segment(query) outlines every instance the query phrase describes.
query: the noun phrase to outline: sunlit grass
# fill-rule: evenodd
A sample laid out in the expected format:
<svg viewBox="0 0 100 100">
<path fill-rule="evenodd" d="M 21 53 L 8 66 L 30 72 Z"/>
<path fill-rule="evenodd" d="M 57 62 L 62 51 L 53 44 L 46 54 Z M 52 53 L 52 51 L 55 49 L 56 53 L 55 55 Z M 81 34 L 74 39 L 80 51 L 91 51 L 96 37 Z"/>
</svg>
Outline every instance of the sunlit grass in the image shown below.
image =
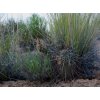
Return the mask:
<svg viewBox="0 0 100 100">
<path fill-rule="evenodd" d="M 86 73 L 88 72 L 88 67 L 87 70 L 84 69 L 81 63 L 81 58 L 89 52 L 90 52 L 92 45 L 93 39 L 95 39 L 96 32 L 99 25 L 98 21 L 99 15 L 97 14 L 74 14 L 69 13 L 65 14 L 50 14 L 50 21 L 49 21 L 51 36 L 53 41 L 56 46 L 59 45 L 60 45 L 61 48 L 60 51 L 61 52 L 59 56 L 60 56 L 61 60 L 61 64 L 60 66 L 62 70 L 61 69 L 62 76 L 66 80 L 67 78 L 71 79 L 72 78 L 76 75 L 80 76 L 81 75 L 82 75 L 82 71 Z M 81 74 L 79 74 L 80 72 Z"/>
<path fill-rule="evenodd" d="M 52 36 L 56 41 L 54 42 L 59 42 L 61 45 L 61 43 L 65 45 L 67 49 L 68 48 L 72 48 L 76 50 L 76 51 L 80 56 L 88 52 L 89 48 L 90 48 L 91 42 L 93 39 L 96 33 L 96 31 L 98 24 L 97 26 L 98 20 L 98 15 L 94 14 L 72 14 L 68 13 L 70 14 L 51 14 L 50 25 L 50 30 L 52 34 Z"/>
</svg>

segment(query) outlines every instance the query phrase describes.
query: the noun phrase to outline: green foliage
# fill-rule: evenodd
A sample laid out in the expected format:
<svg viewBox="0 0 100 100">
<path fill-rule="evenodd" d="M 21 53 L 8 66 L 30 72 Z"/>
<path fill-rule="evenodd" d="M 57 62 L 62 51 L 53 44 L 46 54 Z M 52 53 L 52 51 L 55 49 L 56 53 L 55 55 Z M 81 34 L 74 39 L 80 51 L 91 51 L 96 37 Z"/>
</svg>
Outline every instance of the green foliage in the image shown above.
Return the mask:
<svg viewBox="0 0 100 100">
<path fill-rule="evenodd" d="M 35 14 L 34 13 L 26 23 L 22 21 L 21 20 L 18 24 L 18 27 L 20 39 L 19 41 L 20 41 L 21 46 L 25 48 L 25 47 L 34 48 L 35 48 L 35 41 L 36 43 L 35 39 L 43 38 L 46 37 L 46 23 L 45 19 L 41 18 L 39 15 Z M 37 43 L 36 44 L 37 46 Z"/>
<path fill-rule="evenodd" d="M 30 38 L 29 30 L 28 29 L 27 24 L 25 24 L 22 20 L 18 22 L 18 29 L 21 41 L 23 41 L 28 42 Z"/>
<path fill-rule="evenodd" d="M 5 34 L 5 35 L 9 33 L 10 34 L 15 34 L 13 33 L 17 32 L 17 27 L 18 29 L 17 24 L 17 23 L 12 17 L 10 20 L 9 18 L 6 22 L 5 20 L 5 25 L 4 23 L 3 27 L 4 25 L 3 34 Z"/>
<path fill-rule="evenodd" d="M 33 77 L 33 79 L 41 79 L 50 78 L 51 76 L 51 72 L 52 72 L 50 59 L 48 55 L 45 55 L 37 51 L 32 54 L 33 53 L 26 53 L 28 54 L 24 55 L 23 60 L 22 64 L 23 62 L 23 67 L 24 65 L 26 69 L 30 72 Z"/>
<path fill-rule="evenodd" d="M 30 17 L 29 24 L 28 22 L 29 26 L 30 33 L 31 33 L 33 38 L 43 38 L 45 36 L 46 32 L 46 23 L 45 19 L 44 19 L 38 15 L 34 14 L 33 13 L 32 17 Z"/>
<path fill-rule="evenodd" d="M 2 36 L 1 34 L 0 45 L 0 54 L 8 53 L 10 49 L 11 45 L 11 38 L 9 34 L 8 33 L 5 37 L 1 32 Z"/>
<path fill-rule="evenodd" d="M 61 66 L 60 66 L 62 70 L 60 73 L 63 73 L 63 78 L 65 79 L 69 78 L 73 78 L 75 74 L 79 75 L 78 69 L 81 69 L 82 71 L 80 64 L 81 66 L 81 62 L 77 61 L 82 57 L 90 51 L 93 39 L 94 39 L 98 25 L 98 14 L 73 14 L 70 13 L 66 14 L 51 14 L 50 17 L 50 26 L 51 36 L 54 41 L 55 39 L 54 43 L 57 45 L 59 45 L 63 48 L 61 48 L 62 52 L 64 50 L 66 51 L 60 55 L 61 59 Z"/>
<path fill-rule="evenodd" d="M 13 79 L 16 74 L 17 70 L 19 67 L 18 65 L 16 69 L 15 65 L 16 65 L 15 61 L 17 60 L 15 54 L 14 54 L 10 52 L 5 54 L 0 55 L 0 80 L 9 80 Z M 17 75 L 18 75 L 18 74 L 17 73 Z"/>
<path fill-rule="evenodd" d="M 63 45 L 67 48 L 71 48 L 75 49 L 78 54 L 82 56 L 83 55 L 88 52 L 89 48 L 90 48 L 91 42 L 93 39 L 96 32 L 97 24 L 97 16 L 99 15 L 93 14 L 72 14 L 68 13 L 70 14 L 51 14 L 50 25 L 50 30 L 52 34 L 51 34 L 54 39 L 57 40 L 54 42 L 57 42 L 62 45 Z"/>
<path fill-rule="evenodd" d="M 100 16 L 97 14 L 73 14 L 69 13 L 67 14 L 50 14 L 50 16 L 49 29 L 47 33 L 47 24 L 45 20 L 37 14 L 33 14 L 26 22 L 22 21 L 23 20 L 16 22 L 15 20 L 11 19 L 7 21 L 5 22 L 7 23 L 0 23 L 0 75 L 0 79 L 33 79 L 31 80 L 36 79 L 42 80 L 47 78 L 51 78 L 52 74 L 53 75 L 61 76 L 64 80 L 69 79 L 73 79 L 76 75 L 80 75 L 80 74 L 79 70 L 84 70 L 82 69 L 83 65 L 81 65 L 85 62 L 83 61 L 87 55 L 87 53 L 91 51 L 92 42 L 95 36 L 96 32 L 100 27 L 100 20 L 99 22 Z M 33 49 L 31 50 L 27 50 L 27 52 L 23 52 L 22 48 L 26 48 L 28 47 Z M 55 74 L 55 69 L 57 72 L 57 74 Z M 81 59 L 83 59 L 82 61 L 81 63 Z"/>
</svg>

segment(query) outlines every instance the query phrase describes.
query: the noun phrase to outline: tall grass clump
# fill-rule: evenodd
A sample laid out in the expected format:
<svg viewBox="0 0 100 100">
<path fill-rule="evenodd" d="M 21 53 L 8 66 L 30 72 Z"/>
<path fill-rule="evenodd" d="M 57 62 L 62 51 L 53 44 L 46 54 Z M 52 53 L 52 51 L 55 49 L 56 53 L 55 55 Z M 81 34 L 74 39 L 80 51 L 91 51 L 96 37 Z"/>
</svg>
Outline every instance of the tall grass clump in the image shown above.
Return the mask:
<svg viewBox="0 0 100 100">
<path fill-rule="evenodd" d="M 21 20 L 18 24 L 18 30 L 19 28 L 20 41 L 22 42 L 20 42 L 23 47 L 25 46 L 28 47 L 28 45 L 31 50 L 32 48 L 31 52 L 34 48 L 35 49 L 39 50 L 40 49 L 39 45 L 40 47 L 40 39 L 42 39 L 46 37 L 46 23 L 45 19 L 36 14 L 33 14 L 27 21 L 26 23 L 22 21 Z"/>
<path fill-rule="evenodd" d="M 50 27 L 51 35 L 54 40 L 54 44 L 58 45 L 60 52 L 60 56 L 62 63 L 61 67 L 65 70 L 62 70 L 64 74 L 65 79 L 70 76 L 72 77 L 76 73 L 78 76 L 80 72 L 79 73 L 78 69 L 85 70 L 81 68 L 81 61 L 78 59 L 80 59 L 86 54 L 90 51 L 92 44 L 92 42 L 95 36 L 97 27 L 98 27 L 97 22 L 98 24 L 97 18 L 98 20 L 98 14 L 73 14 L 70 13 L 66 14 L 50 14 Z M 63 57 L 62 55 L 63 53 Z M 73 58 L 72 56 L 73 54 Z M 74 66 L 74 70 L 73 68 Z"/>
<path fill-rule="evenodd" d="M 11 59 L 10 51 L 11 47 L 11 40 L 9 39 L 11 39 L 9 35 L 6 35 L 4 39 L 5 40 L 0 39 L 0 77 L 1 81 L 3 79 L 11 79 L 9 78 L 10 74 L 11 73 L 7 72 L 13 69 L 8 70 L 10 69 L 8 68 L 12 68 L 9 66 L 12 66 L 13 61 L 12 63 Z M 9 73 L 9 75 L 7 74 Z"/>
<path fill-rule="evenodd" d="M 33 14 L 30 18 L 28 22 L 28 26 L 29 26 L 30 33 L 35 40 L 36 48 L 38 50 L 40 50 L 41 46 L 40 48 L 40 40 L 42 39 L 43 41 L 44 37 L 45 39 L 47 35 L 46 30 L 47 32 L 46 27 L 46 23 L 45 19 L 36 14 Z"/>
<path fill-rule="evenodd" d="M 46 33 L 46 23 L 45 19 L 36 14 L 33 14 L 30 18 L 28 22 L 30 32 L 34 38 L 42 38 Z"/>
<path fill-rule="evenodd" d="M 18 28 L 19 42 L 19 46 L 25 50 L 23 51 L 27 51 L 31 50 L 32 47 L 34 50 L 34 41 L 32 36 L 33 35 L 29 33 L 30 31 L 28 27 L 27 23 L 23 22 L 25 21 L 20 20 L 18 23 Z"/>
<path fill-rule="evenodd" d="M 36 51 L 32 53 L 30 52 L 31 53 L 27 53 L 23 55 L 22 56 L 22 64 L 23 62 L 22 67 L 24 66 L 24 70 L 26 70 L 27 74 L 28 72 L 27 78 L 31 80 L 35 80 L 40 79 L 38 80 L 50 79 L 52 75 L 52 71 L 50 58 L 49 55 L 46 55 L 38 51 Z"/>
<path fill-rule="evenodd" d="M 21 70 L 20 67 L 21 66 L 17 66 L 18 64 L 18 55 L 19 55 L 17 51 L 18 47 L 17 48 L 19 38 L 17 33 L 18 29 L 17 28 L 17 24 L 14 19 L 8 19 L 10 20 L 6 20 L 5 22 L 0 23 L 0 80 L 11 80 L 16 78 L 14 77 L 18 78 L 20 75 L 19 76 L 20 72 L 19 70 Z M 19 75 L 18 73 L 19 71 Z"/>
</svg>

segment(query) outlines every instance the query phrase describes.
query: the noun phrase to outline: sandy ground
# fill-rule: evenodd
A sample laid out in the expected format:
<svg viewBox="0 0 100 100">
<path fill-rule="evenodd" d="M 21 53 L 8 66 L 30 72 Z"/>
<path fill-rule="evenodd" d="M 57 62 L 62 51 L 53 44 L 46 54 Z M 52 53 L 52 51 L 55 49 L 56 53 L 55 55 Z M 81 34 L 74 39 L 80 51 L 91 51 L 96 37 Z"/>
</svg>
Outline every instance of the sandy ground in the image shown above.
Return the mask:
<svg viewBox="0 0 100 100">
<path fill-rule="evenodd" d="M 83 80 L 85 79 L 77 79 L 79 80 L 74 80 L 69 82 L 67 81 L 68 82 L 60 81 L 55 83 L 53 82 L 45 82 L 43 83 L 35 81 L 32 82 L 28 81 L 19 81 L 21 80 L 17 81 L 7 81 L 0 83 L 0 87 L 100 87 L 100 80 L 96 79 L 89 80 L 87 79 Z"/>
</svg>

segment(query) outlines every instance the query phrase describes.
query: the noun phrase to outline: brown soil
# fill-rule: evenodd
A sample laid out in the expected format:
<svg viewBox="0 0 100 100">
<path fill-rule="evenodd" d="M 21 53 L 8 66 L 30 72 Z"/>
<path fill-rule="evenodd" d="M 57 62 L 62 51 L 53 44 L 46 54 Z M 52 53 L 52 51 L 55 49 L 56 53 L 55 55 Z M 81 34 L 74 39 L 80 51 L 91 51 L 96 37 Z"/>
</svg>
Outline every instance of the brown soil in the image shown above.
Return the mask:
<svg viewBox="0 0 100 100">
<path fill-rule="evenodd" d="M 7 81 L 0 83 L 0 87 L 99 87 L 100 85 L 100 80 L 96 79 L 89 80 L 87 79 L 77 79 L 79 80 L 74 80 L 69 82 L 67 81 L 68 82 L 61 81 L 54 83 L 56 82 L 46 82 L 42 83 L 38 81 L 32 81 L 34 82 L 26 81 L 19 81 L 21 80 L 17 81 Z"/>
</svg>

